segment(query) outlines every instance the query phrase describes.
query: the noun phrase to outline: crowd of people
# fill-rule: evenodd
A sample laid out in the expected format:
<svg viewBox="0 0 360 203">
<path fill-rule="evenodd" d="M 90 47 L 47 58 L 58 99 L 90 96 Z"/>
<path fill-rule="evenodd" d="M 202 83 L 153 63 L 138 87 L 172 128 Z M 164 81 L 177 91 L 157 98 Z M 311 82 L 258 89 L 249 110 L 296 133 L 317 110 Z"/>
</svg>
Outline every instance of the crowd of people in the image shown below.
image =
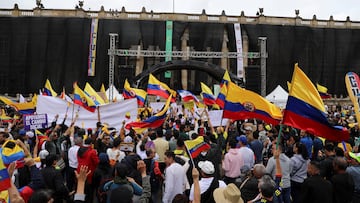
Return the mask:
<svg viewBox="0 0 360 203">
<path fill-rule="evenodd" d="M 228 121 L 225 126 L 213 126 L 206 109 L 201 116 L 190 110 L 171 110 L 162 126 L 138 132 L 132 129 L 127 130 L 124 126 L 120 129 L 111 128 L 105 121 L 97 123 L 93 128 L 85 129 L 75 125 L 75 119 L 68 127 L 56 117 L 49 128 L 26 131 L 20 116 L 16 119 L 2 123 L 3 128 L 0 133 L 0 152 L 17 147 L 21 148 L 25 156 L 5 167 L 11 179 L 11 187 L 0 192 L 1 202 L 56 202 L 95 202 L 99 203 L 128 202 L 154 203 L 213 202 L 219 203 L 266 202 L 288 203 L 293 202 L 360 203 L 360 155 L 358 150 L 360 133 L 352 108 L 336 107 L 327 109 L 329 120 L 334 124 L 346 126 L 350 132 L 350 139 L 339 143 L 320 138 L 308 131 L 296 129 L 289 126 L 273 126 L 256 119 L 249 119 L 241 121 Z M 185 142 L 201 137 L 210 146 L 193 158 Z M 152 113 L 141 114 L 142 119 L 149 117 Z"/>
</svg>

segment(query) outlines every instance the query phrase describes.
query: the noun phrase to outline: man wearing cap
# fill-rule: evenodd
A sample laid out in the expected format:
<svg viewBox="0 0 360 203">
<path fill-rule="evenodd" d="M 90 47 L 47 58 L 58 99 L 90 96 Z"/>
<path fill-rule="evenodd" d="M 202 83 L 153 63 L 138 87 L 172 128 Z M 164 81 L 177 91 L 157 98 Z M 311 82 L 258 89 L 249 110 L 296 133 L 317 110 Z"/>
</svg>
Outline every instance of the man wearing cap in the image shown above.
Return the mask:
<svg viewBox="0 0 360 203">
<path fill-rule="evenodd" d="M 213 191 L 217 188 L 227 187 L 226 186 L 225 182 L 218 180 L 214 176 L 215 168 L 212 162 L 208 161 L 201 161 L 197 164 L 200 169 L 201 179 L 199 182 L 201 198 L 201 202 L 203 202 L 210 203 L 215 202 L 213 196 Z M 189 200 L 192 201 L 194 200 L 194 185 L 192 185 L 190 191 Z"/>
<path fill-rule="evenodd" d="M 239 142 L 240 147 L 239 152 L 242 156 L 243 157 L 244 165 L 250 166 L 248 167 L 251 168 L 254 166 L 255 161 L 254 156 L 254 152 L 248 147 L 247 143 L 248 140 L 246 136 L 245 135 L 241 135 L 241 136 L 237 138 Z"/>
<path fill-rule="evenodd" d="M 355 153 L 349 152 L 350 162 L 350 166 L 346 168 L 346 172 L 350 174 L 353 178 L 355 187 L 352 200 L 354 201 L 352 202 L 360 202 L 360 153 Z"/>
</svg>

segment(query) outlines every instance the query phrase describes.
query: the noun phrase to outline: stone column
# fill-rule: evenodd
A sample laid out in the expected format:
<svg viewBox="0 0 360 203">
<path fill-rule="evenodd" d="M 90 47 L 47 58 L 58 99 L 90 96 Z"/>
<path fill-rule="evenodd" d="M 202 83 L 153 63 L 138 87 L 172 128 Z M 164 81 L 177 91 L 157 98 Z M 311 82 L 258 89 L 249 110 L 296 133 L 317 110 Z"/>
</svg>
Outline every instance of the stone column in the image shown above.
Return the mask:
<svg viewBox="0 0 360 203">
<path fill-rule="evenodd" d="M 140 41 L 140 46 L 139 44 L 137 48 L 138 52 L 138 56 L 136 58 L 136 63 L 135 76 L 136 76 L 143 72 L 144 62 L 144 57 L 139 55 L 143 45 L 142 46 L 142 41 Z"/>
<path fill-rule="evenodd" d="M 187 41 L 189 40 L 189 32 L 188 27 L 184 32 L 184 33 L 181 39 L 182 40 L 181 45 L 181 49 L 184 53 L 185 52 L 189 53 L 190 49 L 189 48 L 187 45 Z M 182 69 L 181 72 L 181 80 L 182 88 L 185 90 L 187 90 L 188 86 L 188 71 L 186 69 Z M 182 60 L 189 60 L 189 58 L 188 53 L 186 56 L 182 57 Z"/>
<path fill-rule="evenodd" d="M 243 53 L 248 53 L 249 51 L 249 41 L 247 33 L 245 29 L 242 29 L 242 39 Z M 243 57 L 244 74 L 244 78 L 245 76 L 245 67 L 249 66 L 248 65 L 248 57 Z"/>
<path fill-rule="evenodd" d="M 229 42 L 227 30 L 225 28 L 224 31 L 223 39 L 221 52 L 226 53 L 230 52 L 229 51 L 229 50 L 227 46 L 228 40 Z M 220 65 L 223 69 L 227 70 L 229 68 L 228 65 L 229 67 L 228 57 L 224 57 L 224 55 L 221 59 L 221 65 Z"/>
</svg>

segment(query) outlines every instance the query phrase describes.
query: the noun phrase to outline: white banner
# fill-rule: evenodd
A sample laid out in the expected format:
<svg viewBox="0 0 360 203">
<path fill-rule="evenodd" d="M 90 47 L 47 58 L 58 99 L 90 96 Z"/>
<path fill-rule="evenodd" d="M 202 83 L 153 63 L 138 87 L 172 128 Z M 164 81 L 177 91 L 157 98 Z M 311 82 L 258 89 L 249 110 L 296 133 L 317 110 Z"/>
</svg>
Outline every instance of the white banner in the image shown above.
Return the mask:
<svg viewBox="0 0 360 203">
<path fill-rule="evenodd" d="M 243 54 L 242 41 L 241 28 L 239 23 L 235 23 L 234 26 L 235 35 L 236 43 L 236 47 L 238 55 L 237 60 L 237 77 L 240 78 L 244 78 L 245 80 L 244 76 L 243 58 L 242 56 Z"/>
<path fill-rule="evenodd" d="M 223 116 L 223 110 L 213 110 L 208 112 L 209 116 L 209 118 L 213 126 L 220 126 L 220 123 L 222 123 L 221 127 L 222 126 L 225 126 L 228 120 L 227 118 L 222 118 Z"/>
<path fill-rule="evenodd" d="M 100 122 L 109 124 L 109 127 L 114 127 L 118 130 L 120 129 L 124 120 L 127 122 L 135 121 L 137 116 L 137 109 L 138 107 L 136 98 L 124 100 L 122 101 L 104 105 L 99 106 L 98 110 L 93 113 L 77 105 L 72 104 L 68 105 L 68 102 L 59 98 L 47 96 L 43 96 L 39 95 L 37 101 L 37 105 L 36 110 L 37 114 L 47 114 L 49 122 L 50 124 L 57 114 L 59 115 L 57 122 L 61 123 L 67 113 L 67 118 L 65 122 L 66 125 L 70 125 L 72 120 L 75 116 L 77 112 L 79 116 L 75 124 L 76 125 L 83 128 L 96 128 L 96 122 L 98 122 L 98 118 L 100 115 Z M 130 113 L 130 120 L 125 117 L 126 113 Z"/>
</svg>

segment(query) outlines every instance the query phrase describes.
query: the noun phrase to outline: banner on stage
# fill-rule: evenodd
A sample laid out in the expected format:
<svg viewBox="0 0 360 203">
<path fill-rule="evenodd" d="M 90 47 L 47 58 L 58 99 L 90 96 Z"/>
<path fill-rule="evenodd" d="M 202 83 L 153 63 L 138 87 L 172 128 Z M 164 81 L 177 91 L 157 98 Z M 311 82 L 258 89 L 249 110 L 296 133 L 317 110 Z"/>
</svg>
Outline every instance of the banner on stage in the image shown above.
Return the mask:
<svg viewBox="0 0 360 203">
<path fill-rule="evenodd" d="M 93 18 L 91 22 L 91 26 L 90 39 L 89 47 L 88 66 L 88 76 L 95 76 L 95 71 L 96 53 L 97 36 L 98 28 L 98 20 L 97 18 Z"/>
</svg>

